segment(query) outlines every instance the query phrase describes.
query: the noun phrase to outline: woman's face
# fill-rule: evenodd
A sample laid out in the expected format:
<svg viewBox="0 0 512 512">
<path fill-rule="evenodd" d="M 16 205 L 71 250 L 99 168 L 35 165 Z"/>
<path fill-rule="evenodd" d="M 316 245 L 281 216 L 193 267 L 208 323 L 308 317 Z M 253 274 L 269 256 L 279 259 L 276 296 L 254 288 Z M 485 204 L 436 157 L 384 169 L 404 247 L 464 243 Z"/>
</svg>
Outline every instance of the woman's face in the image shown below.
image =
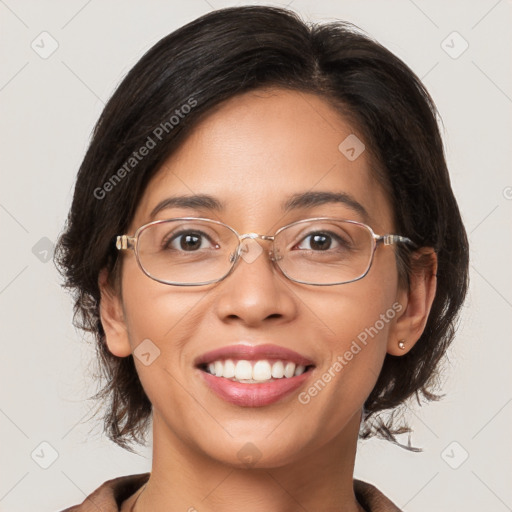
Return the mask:
<svg viewBox="0 0 512 512">
<path fill-rule="evenodd" d="M 263 250 L 253 261 L 240 259 L 233 273 L 219 283 L 194 287 L 165 285 L 148 278 L 137 265 L 134 251 L 125 251 L 122 275 L 122 309 L 127 336 L 116 339 L 106 337 L 111 351 L 123 357 L 133 352 L 142 341 L 149 356 L 134 358 L 143 387 L 153 405 L 155 434 L 196 453 L 236 466 L 258 458 L 258 466 L 272 467 L 296 461 L 331 443 L 341 442 L 349 430 L 352 436 L 359 426 L 361 407 L 374 386 L 388 348 L 397 344 L 397 320 L 406 306 L 407 294 L 400 290 L 393 247 L 379 247 L 370 270 L 363 279 L 345 285 L 317 286 L 294 283 L 282 275 Z M 252 232 L 271 235 L 280 227 L 300 219 L 325 216 L 367 222 L 377 234 L 394 233 L 390 201 L 371 174 L 367 150 L 354 159 L 364 146 L 354 138 L 338 146 L 356 130 L 322 99 L 314 95 L 278 89 L 253 91 L 231 99 L 207 117 L 150 181 L 127 233 L 133 234 L 138 227 L 153 220 L 187 216 L 206 217 L 226 223 L 241 234 Z M 269 344 L 293 351 L 313 363 L 314 367 L 301 376 L 298 387 L 268 403 L 249 400 L 251 383 L 239 384 L 240 393 L 229 387 L 230 400 L 213 390 L 207 382 L 220 377 L 207 376 L 194 362 L 212 350 L 243 344 L 255 346 Z M 362 205 L 364 211 L 346 202 L 329 202 L 285 211 L 282 206 L 291 196 L 313 192 L 340 193 Z M 155 206 L 170 196 L 208 194 L 224 205 L 224 209 L 169 207 L 150 217 Z M 346 147 L 349 141 L 356 142 L 354 153 Z M 270 249 L 269 242 L 258 241 L 263 249 Z"/>
</svg>

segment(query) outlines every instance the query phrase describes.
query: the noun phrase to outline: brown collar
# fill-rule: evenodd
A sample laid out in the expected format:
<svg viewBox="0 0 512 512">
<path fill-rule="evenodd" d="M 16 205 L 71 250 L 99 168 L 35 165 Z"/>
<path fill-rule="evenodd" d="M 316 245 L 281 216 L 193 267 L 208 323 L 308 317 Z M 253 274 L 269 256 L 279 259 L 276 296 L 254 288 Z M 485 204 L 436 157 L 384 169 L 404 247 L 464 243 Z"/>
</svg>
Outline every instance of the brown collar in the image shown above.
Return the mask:
<svg viewBox="0 0 512 512">
<path fill-rule="evenodd" d="M 64 510 L 61 512 L 96 512 L 100 510 L 103 512 L 119 512 L 122 503 L 143 486 L 149 480 L 150 472 L 123 476 L 106 481 L 85 499 L 82 504 L 71 507 Z M 356 498 L 363 508 L 368 512 L 401 512 L 399 508 L 375 487 L 369 483 L 354 479 L 354 489 Z"/>
</svg>

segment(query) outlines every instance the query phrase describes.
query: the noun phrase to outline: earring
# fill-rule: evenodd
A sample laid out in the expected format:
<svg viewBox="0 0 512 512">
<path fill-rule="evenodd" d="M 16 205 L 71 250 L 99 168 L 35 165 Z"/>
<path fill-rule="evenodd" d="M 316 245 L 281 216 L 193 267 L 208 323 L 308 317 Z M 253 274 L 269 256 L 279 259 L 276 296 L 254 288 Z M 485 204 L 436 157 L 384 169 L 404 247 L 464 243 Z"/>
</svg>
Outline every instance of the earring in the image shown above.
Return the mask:
<svg viewBox="0 0 512 512">
<path fill-rule="evenodd" d="M 406 349 L 405 348 L 405 339 L 404 341 L 403 339 L 398 342 L 398 347 L 402 350 Z"/>
</svg>

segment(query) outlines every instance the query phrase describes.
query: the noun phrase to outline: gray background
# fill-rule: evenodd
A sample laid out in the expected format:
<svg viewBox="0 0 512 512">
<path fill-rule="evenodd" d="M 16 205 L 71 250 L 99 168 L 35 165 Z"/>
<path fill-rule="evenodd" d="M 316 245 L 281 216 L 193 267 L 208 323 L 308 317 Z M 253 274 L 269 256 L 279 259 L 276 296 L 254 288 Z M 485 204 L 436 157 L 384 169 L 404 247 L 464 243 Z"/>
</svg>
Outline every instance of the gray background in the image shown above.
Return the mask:
<svg viewBox="0 0 512 512">
<path fill-rule="evenodd" d="M 238 4 L 224 0 L 158 1 L 32 1 L 0 0 L 0 84 L 1 154 L 0 221 L 2 239 L 0 289 L 2 342 L 0 402 L 0 511 L 56 511 L 79 502 L 108 478 L 150 470 L 151 451 L 143 448 L 137 456 L 117 448 L 102 435 L 101 423 L 85 422 L 94 403 L 85 399 L 94 392 L 94 348 L 71 326 L 72 301 L 59 286 L 59 276 L 48 258 L 69 208 L 74 180 L 95 122 L 116 85 L 146 50 L 168 33 L 212 9 Z M 511 2 L 506 0 L 456 1 L 396 0 L 376 1 L 293 1 L 287 4 L 310 20 L 344 19 L 357 24 L 403 59 L 424 81 L 441 111 L 449 169 L 471 242 L 471 286 L 456 339 L 446 362 L 445 400 L 422 408 L 411 406 L 408 417 L 414 428 L 413 444 L 424 448 L 423 454 L 410 453 L 387 442 L 374 440 L 361 444 L 356 463 L 356 476 L 374 483 L 406 511 L 512 511 L 511 467 L 512 445 L 510 433 L 512 398 L 509 365 L 511 358 L 511 241 L 512 177 L 510 173 L 512 123 Z M 46 55 L 54 41 L 59 44 L 54 54 Z"/>
</svg>

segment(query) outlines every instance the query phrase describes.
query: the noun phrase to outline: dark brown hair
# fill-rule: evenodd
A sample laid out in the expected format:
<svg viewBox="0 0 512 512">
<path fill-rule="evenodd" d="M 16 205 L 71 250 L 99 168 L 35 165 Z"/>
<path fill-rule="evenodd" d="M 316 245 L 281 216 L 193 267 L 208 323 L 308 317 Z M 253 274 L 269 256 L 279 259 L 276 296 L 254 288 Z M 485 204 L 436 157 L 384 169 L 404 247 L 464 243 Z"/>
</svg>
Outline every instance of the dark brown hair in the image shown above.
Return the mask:
<svg viewBox="0 0 512 512">
<path fill-rule="evenodd" d="M 97 275 L 106 267 L 114 285 L 117 254 L 114 244 L 115 235 L 125 233 L 149 180 L 205 115 L 236 94 L 263 87 L 280 87 L 320 95 L 357 126 L 373 159 L 374 171 L 388 193 L 394 212 L 395 229 L 421 246 L 433 247 L 438 255 L 437 291 L 424 333 L 412 349 L 401 358 L 387 355 L 376 385 L 365 402 L 365 426 L 361 437 L 376 435 L 392 440 L 405 428 L 396 426 L 393 414 L 385 422 L 380 411 L 394 411 L 410 397 L 434 400 L 439 364 L 454 335 L 457 316 L 468 287 L 468 243 L 459 210 L 451 188 L 434 103 L 419 79 L 402 61 L 355 26 L 339 21 L 320 24 L 303 22 L 295 12 L 274 7 L 248 6 L 216 10 L 191 22 L 160 40 L 142 57 L 121 82 L 103 110 L 78 173 L 72 205 L 64 232 L 58 241 L 55 262 L 65 278 L 65 286 L 74 291 L 76 325 L 93 334 L 105 385 L 94 397 L 107 405 L 103 426 L 110 440 L 131 451 L 130 442 L 144 443 L 152 406 L 140 383 L 132 356 L 120 358 L 109 353 L 99 315 L 100 294 Z M 411 272 L 409 253 L 400 247 L 398 261 L 402 273 Z M 142 157 L 138 152 L 143 146 L 150 147 L 150 139 L 156 144 Z"/>
</svg>

